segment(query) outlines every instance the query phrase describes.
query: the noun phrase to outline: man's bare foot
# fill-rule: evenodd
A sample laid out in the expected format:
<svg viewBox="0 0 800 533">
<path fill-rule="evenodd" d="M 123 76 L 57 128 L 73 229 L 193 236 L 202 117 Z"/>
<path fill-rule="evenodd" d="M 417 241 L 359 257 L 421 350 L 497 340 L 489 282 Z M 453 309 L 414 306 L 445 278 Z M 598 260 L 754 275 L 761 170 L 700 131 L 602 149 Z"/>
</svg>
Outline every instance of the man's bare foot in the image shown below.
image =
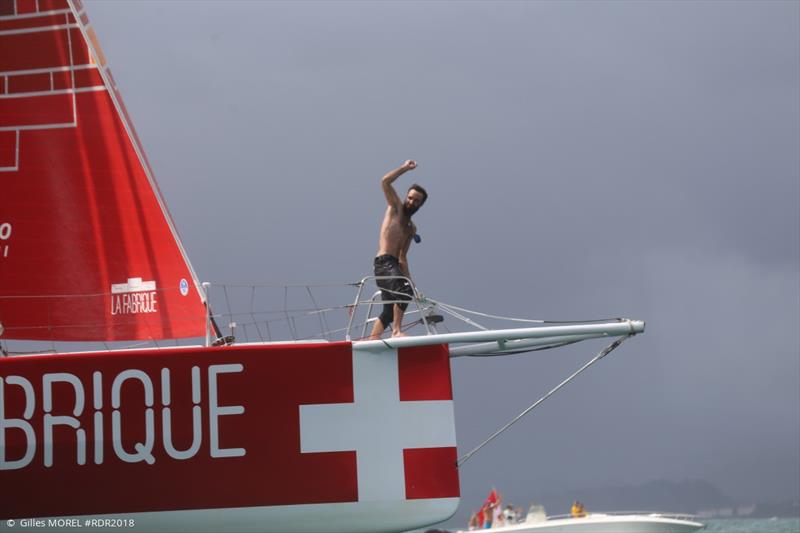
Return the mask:
<svg viewBox="0 0 800 533">
<path fill-rule="evenodd" d="M 399 337 L 403 337 L 407 336 L 407 334 L 401 331 L 397 331 L 392 333 L 392 338 Z"/>
</svg>

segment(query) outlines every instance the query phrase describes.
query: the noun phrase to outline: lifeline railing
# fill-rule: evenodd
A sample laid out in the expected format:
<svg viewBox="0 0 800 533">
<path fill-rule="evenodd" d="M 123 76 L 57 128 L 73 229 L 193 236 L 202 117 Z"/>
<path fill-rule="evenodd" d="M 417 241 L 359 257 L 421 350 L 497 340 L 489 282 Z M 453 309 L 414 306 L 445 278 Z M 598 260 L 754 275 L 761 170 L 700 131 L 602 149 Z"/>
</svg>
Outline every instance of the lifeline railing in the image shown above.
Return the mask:
<svg viewBox="0 0 800 533">
<path fill-rule="evenodd" d="M 374 292 L 367 306 L 366 319 L 361 324 L 362 328 L 361 332 L 360 339 L 367 339 L 367 328 L 380 318 L 372 316 L 372 309 L 377 301 L 380 305 L 397 303 L 395 300 L 386 301 L 381 298 L 383 292 L 379 290 Z M 429 314 L 426 317 L 429 329 L 427 334 L 436 333 L 435 322 Z M 412 327 L 418 324 L 423 324 L 423 320 L 420 319 L 412 322 L 406 322 L 404 328 Z M 405 311 L 404 318 L 405 318 L 420 311 L 414 309 Z M 423 299 L 423 313 L 431 307 L 424 306 L 424 300 Z M 401 300 L 406 303 L 409 300 Z"/>
<path fill-rule="evenodd" d="M 374 280 L 377 286 L 377 281 L 390 280 L 399 280 L 407 282 L 411 288 L 413 295 L 410 299 L 416 306 L 417 310 L 420 314 L 420 319 L 428 335 L 433 333 L 427 317 L 421 303 L 422 299 L 411 279 L 405 276 L 365 276 L 358 284 L 358 290 L 354 301 L 351 305 L 353 312 L 350 313 L 345 337 L 348 342 L 352 340 L 350 333 L 352 328 L 356 308 L 361 304 L 367 304 L 367 318 L 364 323 L 361 337 L 365 339 L 367 325 L 372 321 L 371 317 L 372 309 L 375 303 L 377 296 L 381 295 L 381 291 L 376 291 L 369 300 L 362 301 L 360 300 L 365 284 L 370 280 Z M 400 298 L 396 300 L 383 299 L 381 304 L 386 305 L 403 304 L 409 302 L 409 298 Z M 381 289 L 385 293 L 402 295 L 401 293 L 387 289 Z"/>
<path fill-rule="evenodd" d="M 375 305 L 414 304 L 405 311 L 405 317 L 419 314 L 421 318 L 404 322 L 404 330 L 422 324 L 427 335 L 438 333 L 433 323 L 442 321 L 440 316 L 431 317 L 428 313 L 436 304 L 424 298 L 412 281 L 407 276 L 367 276 L 356 282 L 343 284 L 300 285 L 215 284 L 204 283 L 203 287 L 211 304 L 205 315 L 206 344 L 219 345 L 235 336 L 237 342 L 243 342 L 235 332 L 241 329 L 245 342 L 275 342 L 275 329 L 282 330 L 285 335 L 281 340 L 302 341 L 363 340 L 368 337 L 367 328 L 379 318 L 372 316 Z M 411 295 L 387 289 L 376 290 L 369 299 L 364 299 L 364 290 L 372 285 L 385 280 L 400 280 L 410 285 Z M 319 292 L 323 290 L 340 290 L 344 288 L 357 289 L 354 301 L 340 294 L 335 297 L 334 302 L 350 301 L 350 303 L 325 306 L 326 299 L 318 300 Z M 267 300 L 273 302 L 283 298 L 283 307 L 279 309 L 257 309 L 255 303 L 264 299 L 264 291 L 273 291 Z M 309 321 L 318 323 L 313 334 L 307 335 Z M 361 328 L 361 337 L 354 337 L 353 333 Z M 221 329 L 226 326 L 230 335 L 223 335 Z M 384 299 L 393 294 L 398 295 L 396 299 Z M 234 313 L 234 309 L 245 309 L 250 309 Z M 363 320 L 358 319 L 365 311 L 366 315 Z M 298 302 L 298 297 L 306 302 Z"/>
<path fill-rule="evenodd" d="M 550 338 L 546 326 L 629 322 L 623 319 L 607 319 L 595 321 L 544 321 L 494 315 L 455 306 L 423 295 L 413 281 L 404 276 L 365 276 L 357 282 L 295 285 L 203 283 L 207 300 L 211 304 L 201 316 L 177 317 L 187 321 L 201 320 L 204 326 L 201 337 L 181 339 L 156 339 L 105 341 L 89 343 L 59 340 L 57 335 L 44 335 L 37 341 L 16 340 L 8 327 L 0 339 L 0 354 L 48 353 L 139 348 L 165 348 L 201 344 L 300 342 L 340 341 L 365 341 L 364 349 L 369 347 L 368 328 L 377 318 L 372 317 L 376 305 L 408 304 L 403 327 L 404 331 L 420 324 L 424 330 L 422 337 L 438 334 L 442 342 L 454 343 L 450 350 L 451 356 L 504 355 L 561 346 L 582 340 L 611 334 L 578 327 Z M 385 300 L 394 292 L 386 289 L 365 293 L 379 281 L 400 279 L 411 287 L 411 294 L 399 293 L 397 299 Z M 29 324 L 26 328 L 58 333 L 58 328 L 74 326 L 47 324 Z M 65 298 L 105 298 L 107 294 L 90 295 L 56 295 L 58 301 Z M 107 324 L 83 324 L 80 317 L 74 317 L 79 327 L 107 327 Z M 394 337 L 388 343 L 406 346 L 410 340 Z M 46 298 L 36 297 L 37 305 L 48 306 L 56 305 Z M 18 296 L 0 296 L 19 300 L 35 297 Z M 518 330 L 507 330 L 510 323 L 518 325 Z M 443 324 L 443 315 L 455 320 Z M 620 334 L 628 332 L 618 328 L 614 332 Z"/>
</svg>

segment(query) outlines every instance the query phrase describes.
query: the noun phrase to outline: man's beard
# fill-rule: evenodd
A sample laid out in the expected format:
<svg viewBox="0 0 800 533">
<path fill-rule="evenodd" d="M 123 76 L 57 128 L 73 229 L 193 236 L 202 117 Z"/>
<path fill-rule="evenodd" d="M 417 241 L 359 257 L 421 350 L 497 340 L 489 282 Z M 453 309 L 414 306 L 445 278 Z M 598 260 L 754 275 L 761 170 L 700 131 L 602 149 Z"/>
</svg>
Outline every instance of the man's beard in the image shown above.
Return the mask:
<svg viewBox="0 0 800 533">
<path fill-rule="evenodd" d="M 403 209 L 403 211 L 406 216 L 410 218 L 413 214 L 417 212 L 420 206 L 410 207 L 406 204 L 404 204 Z"/>
</svg>

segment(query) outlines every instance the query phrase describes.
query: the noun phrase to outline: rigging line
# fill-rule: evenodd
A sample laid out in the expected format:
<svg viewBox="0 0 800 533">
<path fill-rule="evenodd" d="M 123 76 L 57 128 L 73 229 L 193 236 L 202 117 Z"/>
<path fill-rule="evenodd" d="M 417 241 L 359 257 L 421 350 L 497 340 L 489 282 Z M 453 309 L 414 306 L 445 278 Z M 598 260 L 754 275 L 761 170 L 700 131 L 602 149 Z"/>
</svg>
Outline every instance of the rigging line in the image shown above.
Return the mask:
<svg viewBox="0 0 800 533">
<path fill-rule="evenodd" d="M 327 332 L 330 334 L 334 334 L 343 332 L 349 329 L 359 329 L 357 328 L 362 327 L 366 324 L 362 322 L 353 325 L 351 328 L 345 327 L 334 329 Z M 364 335 L 364 336 L 353 339 L 353 341 L 361 341 L 369 339 L 370 335 Z M 313 336 L 306 336 L 300 340 L 306 340 L 315 338 Z"/>
<path fill-rule="evenodd" d="M 481 330 L 488 331 L 488 328 L 481 325 L 465 316 L 464 316 L 450 308 L 447 304 L 439 304 L 438 307 L 444 311 L 457 318 Z"/>
<path fill-rule="evenodd" d="M 485 317 L 486 318 L 490 318 L 520 322 L 531 323 L 543 323 L 547 322 L 543 320 L 525 319 L 488 314 L 452 305 L 430 298 L 428 299 L 441 307 L 446 307 L 452 310 L 456 310 L 467 313 Z"/>
<path fill-rule="evenodd" d="M 290 328 L 289 334 L 296 333 L 291 331 L 292 324 L 289 322 L 295 323 L 296 316 L 290 315 L 286 315 L 286 316 L 269 319 L 262 321 L 264 324 L 275 323 L 288 323 L 287 327 Z M 301 315 L 300 319 L 301 318 L 308 315 Z M 238 315 L 245 315 L 245 313 L 241 313 Z M 244 323 L 242 322 L 236 322 L 239 323 Z"/>
<path fill-rule="evenodd" d="M 229 297 L 227 287 L 223 285 L 223 291 L 225 299 L 231 322 L 233 321 L 233 315 Z M 230 323 L 229 325 L 229 331 L 230 329 Z M 221 337 L 221 333 L 218 335 Z"/>
<path fill-rule="evenodd" d="M 70 294 L 45 294 L 23 295 L 0 295 L 0 300 L 20 299 L 24 300 L 29 299 L 52 299 L 85 298 L 106 296 L 110 296 L 115 293 L 109 292 L 104 292 L 102 293 Z M 159 287 L 152 290 L 156 292 L 172 291 L 180 289 L 178 287 L 170 286 L 172 287 Z"/>
<path fill-rule="evenodd" d="M 262 334 L 257 320 L 255 316 L 251 314 L 250 316 L 253 321 L 252 323 L 255 327 L 259 337 L 260 342 L 265 342 Z"/>
<path fill-rule="evenodd" d="M 319 320 L 323 338 L 328 338 L 327 330 L 328 330 L 327 324 L 327 320 L 324 320 L 324 313 L 321 312 L 321 310 L 314 297 L 310 287 L 306 285 L 306 289 L 311 300 L 316 310 L 315 312 L 317 315 Z"/>
<path fill-rule="evenodd" d="M 259 283 L 236 283 L 214 282 L 215 287 L 225 285 L 232 288 L 249 288 L 253 287 L 260 288 L 264 288 L 281 289 L 286 287 L 295 288 L 303 288 L 307 287 L 318 288 L 339 288 L 356 286 L 360 285 L 360 282 L 349 282 L 327 283 L 295 284 L 281 284 Z"/>
<path fill-rule="evenodd" d="M 290 333 L 292 336 L 293 340 L 297 340 L 298 336 L 296 330 L 293 329 L 293 323 L 289 314 L 288 310 L 288 295 L 289 287 L 287 284 L 284 288 L 284 312 L 287 322 Z"/>
<path fill-rule="evenodd" d="M 476 311 L 456 306 L 429 298 L 427 299 L 440 306 L 442 306 L 468 313 L 489 318 L 519 322 L 530 323 L 553 324 L 570 324 L 593 323 L 599 323 L 611 321 L 623 321 L 624 319 L 617 317 L 600 319 L 563 321 L 555 320 L 527 319 L 495 315 Z"/>
<path fill-rule="evenodd" d="M 250 300 L 250 313 L 251 315 L 254 311 L 254 307 L 256 292 L 256 287 L 252 285 L 251 289 Z"/>
<path fill-rule="evenodd" d="M 406 331 L 418 325 L 423 324 L 423 319 L 421 318 L 406 324 L 401 327 L 402 331 Z M 353 340 L 360 341 L 369 339 L 372 335 L 366 335 Z M 388 344 L 385 339 L 381 338 L 380 339 L 385 345 L 391 349 L 396 349 Z M 334 330 L 334 332 L 344 331 L 349 328 L 340 328 L 342 329 Z M 358 326 L 364 326 L 363 322 L 362 324 L 358 324 Z"/>
<path fill-rule="evenodd" d="M 347 309 L 351 304 L 316 309 L 312 308 L 294 308 L 266 310 L 230 313 L 228 314 L 232 317 L 250 315 L 286 314 L 287 312 L 292 313 L 302 313 L 309 315 Z M 214 315 L 217 316 L 229 316 L 227 315 Z"/>
<path fill-rule="evenodd" d="M 415 326 L 424 324 L 423 319 L 421 318 L 408 323 L 403 325 L 401 328 L 402 331 L 407 331 Z"/>
<path fill-rule="evenodd" d="M 254 305 L 256 292 L 256 288 L 254 285 L 252 288 L 250 302 L 250 311 L 249 313 L 250 317 L 253 321 L 261 342 L 264 342 L 264 339 L 254 313 Z"/>
<path fill-rule="evenodd" d="M 458 468 L 468 460 L 479 450 L 509 428 L 532 410 L 543 402 L 581 373 L 599 360 L 603 358 L 633 335 L 629 334 L 617 339 L 602 350 L 593 358 L 537 401 L 535 402 L 506 424 L 475 448 L 465 454 L 456 461 L 456 467 Z"/>
<path fill-rule="evenodd" d="M 223 315 L 218 315 L 214 313 L 211 304 L 211 290 L 212 284 L 209 283 L 208 285 L 204 285 L 204 292 L 205 299 L 203 303 L 206 315 L 214 334 L 215 338 L 219 339 L 223 337 L 222 332 L 217 323 L 216 317 L 222 317 Z M 227 298 L 227 292 L 225 292 L 226 300 Z M 228 304 L 229 310 L 230 312 L 230 304 Z M 191 275 L 195 275 L 193 271 Z"/>
<path fill-rule="evenodd" d="M 338 333 L 348 330 L 347 326 L 342 328 L 335 329 L 327 331 L 328 337 L 323 336 L 323 340 L 331 341 L 332 335 Z M 315 335 L 314 334 L 310 335 L 304 336 L 297 340 L 309 340 L 316 339 L 323 335 Z M 358 338 L 354 340 L 364 340 L 364 338 Z"/>
</svg>

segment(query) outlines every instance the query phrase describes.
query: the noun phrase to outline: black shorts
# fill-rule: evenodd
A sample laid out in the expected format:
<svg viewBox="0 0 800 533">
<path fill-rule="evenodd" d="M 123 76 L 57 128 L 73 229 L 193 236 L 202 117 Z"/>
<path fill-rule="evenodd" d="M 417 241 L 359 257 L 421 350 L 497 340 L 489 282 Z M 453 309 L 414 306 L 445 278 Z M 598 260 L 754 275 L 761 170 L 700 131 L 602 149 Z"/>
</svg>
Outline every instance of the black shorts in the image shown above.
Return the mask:
<svg viewBox="0 0 800 533">
<path fill-rule="evenodd" d="M 404 279 L 396 278 L 392 279 L 375 280 L 377 285 L 382 291 L 382 301 L 391 301 L 404 300 L 401 302 L 397 303 L 404 312 L 413 296 L 413 290 L 408 280 Z M 392 255 L 384 254 L 386 255 L 377 256 L 374 261 L 374 272 L 375 276 L 405 276 L 400 267 L 398 259 Z M 393 303 L 384 304 L 383 311 L 380 317 L 382 324 L 386 327 L 393 321 Z"/>
</svg>

